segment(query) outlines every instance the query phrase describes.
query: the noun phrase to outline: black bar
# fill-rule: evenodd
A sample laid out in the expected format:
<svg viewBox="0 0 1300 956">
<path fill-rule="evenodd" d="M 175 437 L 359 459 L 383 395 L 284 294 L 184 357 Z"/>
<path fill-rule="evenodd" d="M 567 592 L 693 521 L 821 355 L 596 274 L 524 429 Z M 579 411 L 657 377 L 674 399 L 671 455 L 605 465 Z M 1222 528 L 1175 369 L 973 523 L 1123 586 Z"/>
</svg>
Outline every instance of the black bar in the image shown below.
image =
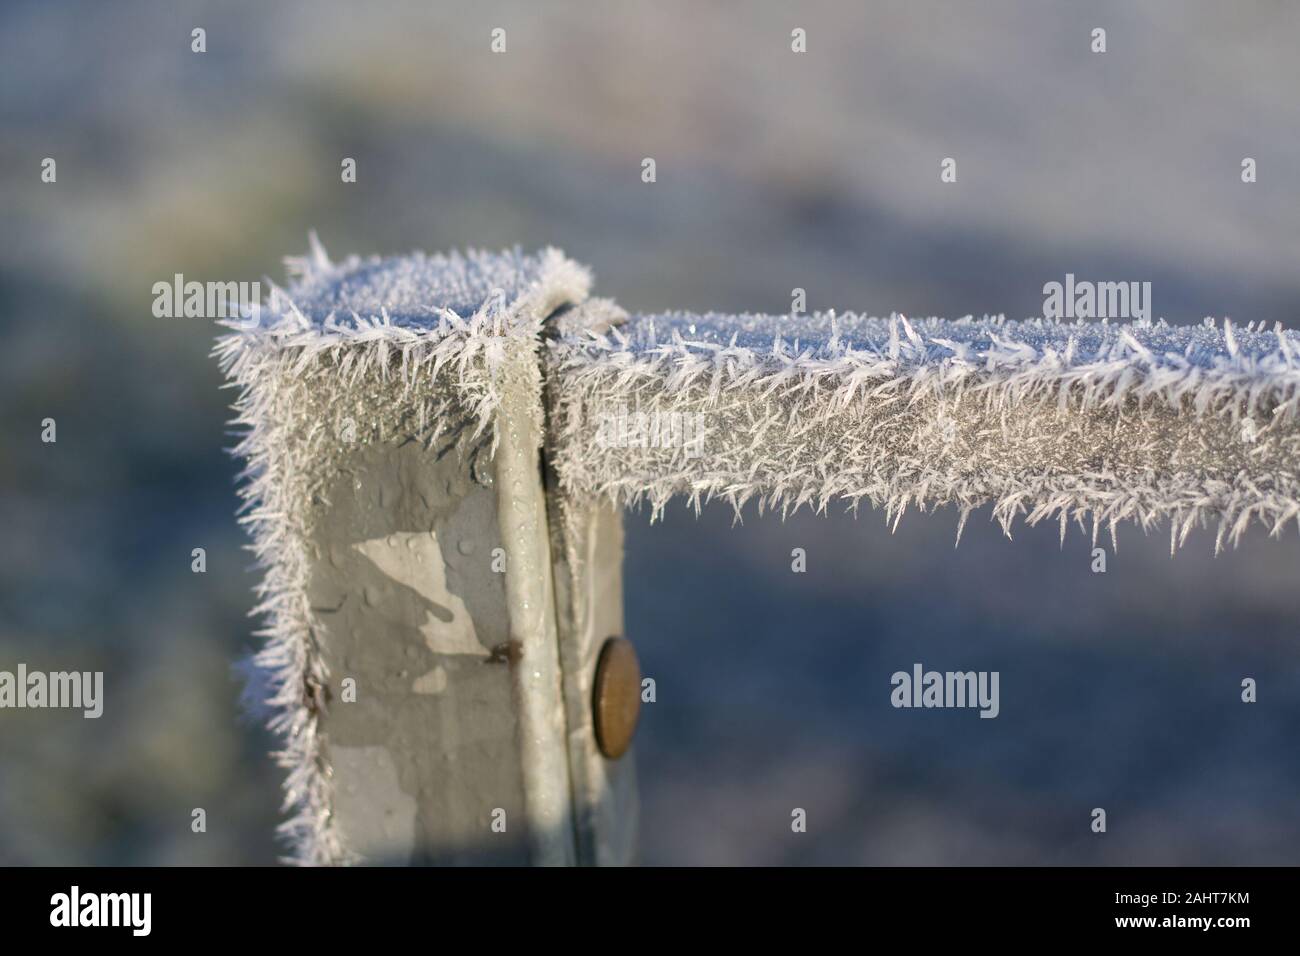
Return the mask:
<svg viewBox="0 0 1300 956">
<path fill-rule="evenodd" d="M 34 936 L 90 943 L 115 939 L 130 945 L 147 939 L 173 942 L 282 944 L 334 951 L 349 940 L 374 946 L 387 934 L 409 934 L 442 948 L 459 938 L 465 946 L 479 927 L 492 933 L 511 928 L 553 936 L 547 945 L 587 947 L 598 925 L 667 943 L 708 925 L 743 937 L 779 928 L 823 930 L 839 927 L 861 941 L 904 930 L 919 942 L 950 938 L 971 941 L 1078 939 L 1186 940 L 1194 936 L 1228 942 L 1261 930 L 1274 936 L 1293 923 L 1297 882 L 1295 869 L 1232 868 L 990 869 L 635 869 L 614 871 L 501 869 L 43 869 L 0 869 L 0 918 L 6 943 Z M 76 885 L 82 919 L 118 907 L 119 926 L 53 926 L 51 920 L 67 922 Z M 102 908 L 102 894 L 149 894 L 148 935 L 135 935 L 144 925 L 142 895 L 137 908 L 127 909 L 121 896 Z"/>
</svg>

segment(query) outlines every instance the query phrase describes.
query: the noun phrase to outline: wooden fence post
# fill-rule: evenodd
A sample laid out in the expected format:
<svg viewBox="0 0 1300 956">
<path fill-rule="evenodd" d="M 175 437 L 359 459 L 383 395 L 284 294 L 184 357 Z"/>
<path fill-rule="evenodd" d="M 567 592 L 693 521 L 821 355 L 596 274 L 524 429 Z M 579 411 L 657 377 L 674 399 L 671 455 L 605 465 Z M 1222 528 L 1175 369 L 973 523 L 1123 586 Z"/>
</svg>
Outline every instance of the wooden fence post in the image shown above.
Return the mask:
<svg viewBox="0 0 1300 956">
<path fill-rule="evenodd" d="M 287 802 L 296 812 L 284 827 L 300 863 L 526 864 L 627 863 L 634 845 L 635 811 L 631 753 L 610 761 L 599 753 L 592 716 L 593 674 L 603 639 L 621 633 L 621 515 L 571 506 L 544 487 L 541 339 L 546 317 L 564 309 L 569 324 L 581 320 L 589 277 L 560 254 L 414 258 L 331 263 L 318 247 L 289 292 L 274 295 L 261 325 L 239 328 L 218 346 L 224 368 L 243 390 L 236 406 L 247 432 L 238 452 L 249 459 L 248 520 L 263 566 L 267 646 L 256 659 L 288 769 Z"/>
</svg>

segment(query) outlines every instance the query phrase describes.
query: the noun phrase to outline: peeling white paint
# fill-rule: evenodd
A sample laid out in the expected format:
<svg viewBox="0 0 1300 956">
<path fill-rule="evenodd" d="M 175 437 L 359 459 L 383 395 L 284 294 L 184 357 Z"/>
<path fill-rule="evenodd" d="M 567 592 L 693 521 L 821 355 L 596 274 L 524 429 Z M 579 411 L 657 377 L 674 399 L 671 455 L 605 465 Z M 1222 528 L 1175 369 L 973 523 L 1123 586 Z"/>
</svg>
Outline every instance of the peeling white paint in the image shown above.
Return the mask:
<svg viewBox="0 0 1300 956">
<path fill-rule="evenodd" d="M 351 545 L 394 582 L 410 588 L 432 603 L 449 611 L 452 620 L 444 621 L 427 608 L 425 621 L 419 628 L 427 646 L 434 654 L 463 655 L 486 658 L 490 652 L 478 640 L 472 617 L 461 598 L 448 590 L 445 565 L 435 531 L 426 533 L 402 532 L 363 541 Z M 430 690 L 421 690 L 420 686 L 435 686 L 433 671 L 416 680 L 415 691 L 421 693 L 437 693 Z M 445 688 L 446 678 L 444 672 L 442 684 Z"/>
<path fill-rule="evenodd" d="M 412 688 L 417 694 L 437 695 L 442 693 L 448 685 L 448 675 L 446 669 L 440 665 L 415 680 Z"/>
</svg>

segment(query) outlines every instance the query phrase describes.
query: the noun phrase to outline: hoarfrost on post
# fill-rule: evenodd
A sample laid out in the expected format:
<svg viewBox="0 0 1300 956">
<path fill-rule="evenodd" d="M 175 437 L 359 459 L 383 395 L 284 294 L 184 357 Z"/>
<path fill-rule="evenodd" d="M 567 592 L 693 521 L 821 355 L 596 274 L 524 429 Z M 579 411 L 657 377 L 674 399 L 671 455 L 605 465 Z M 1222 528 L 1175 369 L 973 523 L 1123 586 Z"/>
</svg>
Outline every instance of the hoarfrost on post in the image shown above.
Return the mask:
<svg viewBox="0 0 1300 956">
<path fill-rule="evenodd" d="M 329 677 L 315 636 L 322 633 L 308 599 L 311 530 L 324 488 L 353 442 L 417 439 L 431 446 L 469 417 L 483 457 L 491 457 L 496 444 L 495 417 L 505 383 L 522 381 L 534 400 L 526 412 L 542 423 L 538 350 L 543 320 L 558 308 L 585 303 L 591 279 L 587 271 L 552 248 L 534 256 L 517 251 L 359 259 L 333 263 L 313 235 L 310 254 L 286 261 L 293 280 L 287 289 L 274 287 L 256 325 L 231 321 L 214 349 L 224 372 L 239 392 L 234 408 L 241 437 L 233 452 L 247 462 L 241 477 L 241 522 L 248 527 L 262 579 L 257 587 L 263 646 L 246 665 L 248 702 L 262 712 L 283 745 L 276 758 L 288 769 L 284 805 L 290 816 L 280 827 L 296 862 L 310 865 L 353 861 L 332 822 L 332 777 L 318 729 L 318 716 L 328 704 Z M 593 316 L 608 316 L 609 304 L 593 302 Z"/>
</svg>

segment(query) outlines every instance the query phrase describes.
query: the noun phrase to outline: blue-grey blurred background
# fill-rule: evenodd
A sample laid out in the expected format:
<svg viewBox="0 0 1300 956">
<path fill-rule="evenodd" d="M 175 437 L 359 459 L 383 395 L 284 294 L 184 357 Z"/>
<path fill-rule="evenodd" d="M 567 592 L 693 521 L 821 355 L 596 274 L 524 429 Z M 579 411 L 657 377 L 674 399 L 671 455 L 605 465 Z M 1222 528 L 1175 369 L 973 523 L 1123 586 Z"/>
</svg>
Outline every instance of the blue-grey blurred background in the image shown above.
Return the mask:
<svg viewBox="0 0 1300 956">
<path fill-rule="evenodd" d="M 237 525 L 227 407 L 206 321 L 153 318 L 151 285 L 178 272 L 202 280 L 282 279 L 281 256 L 302 252 L 313 227 L 333 254 L 556 244 L 595 269 L 598 290 L 634 310 L 677 308 L 787 312 L 793 287 L 807 289 L 808 307 L 944 315 L 1041 313 L 1043 283 L 1065 277 L 1153 282 L 1154 314 L 1184 324 L 1210 315 L 1300 325 L 1300 6 L 1278 2 L 1010 3 L 625 3 L 9 2 L 0 13 L 0 668 L 105 670 L 108 702 L 98 722 L 65 712 L 0 711 L 0 863 L 273 863 L 280 779 L 262 730 L 240 719 L 230 661 L 252 644 L 250 558 Z M 954 551 L 955 514 L 908 515 L 892 535 L 879 515 L 733 519 L 725 505 L 696 518 L 680 506 L 658 524 L 628 515 L 627 627 L 658 690 L 639 733 L 643 861 L 682 864 L 1300 863 L 1300 537 L 1250 533 L 1238 551 L 1216 557 L 1207 532 L 1170 560 L 1166 535 L 1125 528 L 1105 574 L 1093 574 L 1087 537 L 1021 527 L 1012 542 L 977 516 Z M 1001 671 L 1001 716 L 891 709 L 889 675 L 912 666 Z M 807 809 L 809 833 L 791 834 L 790 808 Z M 957 159 L 958 182 L 939 184 L 941 158 Z M 791 548 L 807 549 L 807 574 L 790 573 Z M 1259 681 L 1259 703 L 1239 701 L 1245 676 Z M 1090 810 L 1108 811 L 1108 833 L 1090 833 Z M 190 573 L 193 547 L 207 548 L 207 574 Z M 340 182 L 341 158 L 357 159 L 358 182 Z M 40 182 L 42 158 L 57 159 L 57 184 Z M 1090 53 L 1092 28 L 1107 29 L 1107 53 Z M 656 158 L 658 182 L 641 183 L 641 158 Z M 190 832 L 193 807 L 208 811 L 208 833 Z M 507 30 L 507 53 L 489 52 L 492 28 Z M 1257 160 L 1259 182 L 1241 183 L 1242 158 Z M 44 417 L 57 419 L 57 444 L 39 441 Z M 791 29 L 807 30 L 807 54 L 791 53 Z M 191 53 L 192 28 L 207 30 L 207 53 Z"/>
</svg>

